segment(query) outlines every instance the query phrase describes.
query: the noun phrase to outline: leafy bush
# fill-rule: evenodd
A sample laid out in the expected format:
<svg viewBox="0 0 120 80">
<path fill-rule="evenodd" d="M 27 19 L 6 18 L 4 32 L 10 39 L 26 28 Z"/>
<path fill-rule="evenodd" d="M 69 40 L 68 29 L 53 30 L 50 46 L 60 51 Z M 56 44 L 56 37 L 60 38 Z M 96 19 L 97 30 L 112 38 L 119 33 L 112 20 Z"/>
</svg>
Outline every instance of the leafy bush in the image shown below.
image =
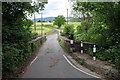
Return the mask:
<svg viewBox="0 0 120 80">
<path fill-rule="evenodd" d="M 26 11 L 29 15 L 35 12 L 37 7 L 37 10 L 43 7 L 44 7 L 43 4 L 40 8 L 40 4 L 38 2 L 39 6 L 37 4 L 36 7 L 31 5 L 30 3 L 26 2 L 20 3 L 14 2 L 8 3 L 10 2 L 4 2 L 2 6 L 2 23 L 3 21 L 2 25 L 3 29 L 2 27 L 2 36 L 5 36 L 3 37 L 2 38 L 2 54 L 3 52 L 2 57 L 2 61 L 3 65 L 2 63 L 3 69 L 3 75 L 4 77 L 7 73 L 12 72 L 18 68 L 19 64 L 20 64 L 28 58 L 29 55 L 30 57 L 30 47 L 28 43 L 31 39 L 32 41 L 32 35 L 33 35 L 30 30 L 30 26 L 34 23 L 32 21 L 27 19 L 26 15 Z"/>
<path fill-rule="evenodd" d="M 63 33 L 62 34 L 69 36 L 73 34 L 74 34 L 74 25 L 66 24 L 64 27 Z"/>
<path fill-rule="evenodd" d="M 3 44 L 3 51 L 4 55 L 2 56 L 3 62 L 3 74 L 5 74 L 5 72 L 12 72 L 17 69 L 18 65 L 22 62 L 26 60 L 29 55 L 28 53 L 23 53 L 26 52 L 22 49 L 19 49 L 15 47 L 16 45 L 17 47 L 17 44 L 13 44 L 12 46 L 8 44 Z M 13 46 L 13 45 L 14 45 L 14 46 Z"/>
<path fill-rule="evenodd" d="M 75 34 L 74 36 L 76 41 L 77 40 L 82 40 L 86 41 L 86 36 L 85 38 L 86 34 L 84 33 L 80 33 L 82 34 Z"/>
<path fill-rule="evenodd" d="M 77 14 L 78 18 L 81 14 L 78 13 L 81 12 L 83 17 L 79 20 L 81 20 L 81 26 L 80 24 L 77 28 L 76 27 L 77 31 L 75 34 L 75 39 L 78 40 L 82 40 L 95 43 L 98 44 L 96 55 L 97 57 L 98 58 L 102 60 L 107 61 L 107 62 L 115 64 L 119 71 L 120 72 L 120 41 L 119 36 L 120 38 L 120 8 L 120 2 L 112 3 L 94 3 L 86 3 L 76 2 L 73 6 L 74 13 L 75 11 L 75 17 Z M 92 51 L 89 49 L 88 48 L 87 53 L 90 55 L 92 55 Z"/>
<path fill-rule="evenodd" d="M 91 48 L 87 49 L 86 48 L 86 53 L 90 55 L 91 56 L 93 56 L 93 52 Z"/>
</svg>

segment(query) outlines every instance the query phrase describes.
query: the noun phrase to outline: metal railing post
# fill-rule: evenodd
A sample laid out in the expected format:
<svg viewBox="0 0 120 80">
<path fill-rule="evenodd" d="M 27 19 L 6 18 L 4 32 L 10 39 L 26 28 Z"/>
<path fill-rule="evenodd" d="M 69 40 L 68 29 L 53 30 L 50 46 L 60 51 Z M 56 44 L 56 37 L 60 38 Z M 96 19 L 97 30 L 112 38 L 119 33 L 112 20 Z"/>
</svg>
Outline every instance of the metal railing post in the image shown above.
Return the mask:
<svg viewBox="0 0 120 80">
<path fill-rule="evenodd" d="M 81 39 L 80 43 L 81 49 L 81 54 L 83 54 L 83 41 Z"/>
<path fill-rule="evenodd" d="M 93 47 L 93 60 L 96 60 L 96 44 L 94 44 Z"/>
</svg>

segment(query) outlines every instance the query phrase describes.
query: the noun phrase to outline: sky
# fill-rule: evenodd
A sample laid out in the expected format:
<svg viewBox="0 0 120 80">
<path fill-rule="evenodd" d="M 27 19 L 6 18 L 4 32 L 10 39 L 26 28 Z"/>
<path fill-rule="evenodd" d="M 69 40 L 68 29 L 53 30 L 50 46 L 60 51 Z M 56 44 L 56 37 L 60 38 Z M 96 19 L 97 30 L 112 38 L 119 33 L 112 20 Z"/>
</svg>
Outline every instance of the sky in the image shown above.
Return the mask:
<svg viewBox="0 0 120 80">
<path fill-rule="evenodd" d="M 70 2 L 69 4 L 68 0 L 48 0 L 48 4 L 45 4 L 45 7 L 43 12 L 42 10 L 43 16 L 44 17 L 57 17 L 59 15 L 64 15 L 62 16 L 67 17 L 67 8 L 68 10 L 68 15 L 71 16 L 70 13 L 71 13 Z M 42 16 L 40 14 L 36 13 L 35 14 L 36 18 L 40 18 Z M 34 16 L 33 16 L 29 19 L 34 19 Z"/>
</svg>

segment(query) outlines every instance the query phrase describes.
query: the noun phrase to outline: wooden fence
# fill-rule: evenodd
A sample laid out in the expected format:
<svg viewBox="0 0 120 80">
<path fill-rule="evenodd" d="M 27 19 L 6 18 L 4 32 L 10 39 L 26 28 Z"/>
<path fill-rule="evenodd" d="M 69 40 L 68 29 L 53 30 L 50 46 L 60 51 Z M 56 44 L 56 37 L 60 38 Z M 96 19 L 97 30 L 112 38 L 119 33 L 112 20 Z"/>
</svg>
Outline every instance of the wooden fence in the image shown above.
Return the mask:
<svg viewBox="0 0 120 80">
<path fill-rule="evenodd" d="M 81 45 L 81 41 L 74 40 L 73 43 L 73 45 L 70 44 L 70 42 L 71 40 L 63 36 L 60 36 L 60 38 L 63 43 L 65 47 L 67 52 L 71 52 L 71 48 L 74 48 L 74 51 L 79 52 L 80 52 L 81 48 L 80 43 Z M 91 48 L 92 50 L 94 43 L 87 42 L 83 42 L 83 50 L 85 51 L 87 49 Z"/>
</svg>

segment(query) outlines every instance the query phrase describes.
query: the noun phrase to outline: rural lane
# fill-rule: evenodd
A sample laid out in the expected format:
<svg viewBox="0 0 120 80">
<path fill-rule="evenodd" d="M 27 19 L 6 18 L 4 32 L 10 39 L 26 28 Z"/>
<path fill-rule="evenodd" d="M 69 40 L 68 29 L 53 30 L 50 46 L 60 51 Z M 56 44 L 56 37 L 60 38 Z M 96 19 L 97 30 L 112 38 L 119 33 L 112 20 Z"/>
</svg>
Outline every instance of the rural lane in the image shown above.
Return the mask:
<svg viewBox="0 0 120 80">
<path fill-rule="evenodd" d="M 95 77 L 91 76 L 79 71 L 69 64 L 66 59 L 65 59 L 63 55 L 65 54 L 63 50 L 60 46 L 57 40 L 57 34 L 52 34 L 54 35 L 51 35 L 47 37 L 47 41 L 44 43 L 39 51 L 38 55 L 37 56 L 33 61 L 25 73 L 22 78 L 93 78 Z"/>
</svg>

